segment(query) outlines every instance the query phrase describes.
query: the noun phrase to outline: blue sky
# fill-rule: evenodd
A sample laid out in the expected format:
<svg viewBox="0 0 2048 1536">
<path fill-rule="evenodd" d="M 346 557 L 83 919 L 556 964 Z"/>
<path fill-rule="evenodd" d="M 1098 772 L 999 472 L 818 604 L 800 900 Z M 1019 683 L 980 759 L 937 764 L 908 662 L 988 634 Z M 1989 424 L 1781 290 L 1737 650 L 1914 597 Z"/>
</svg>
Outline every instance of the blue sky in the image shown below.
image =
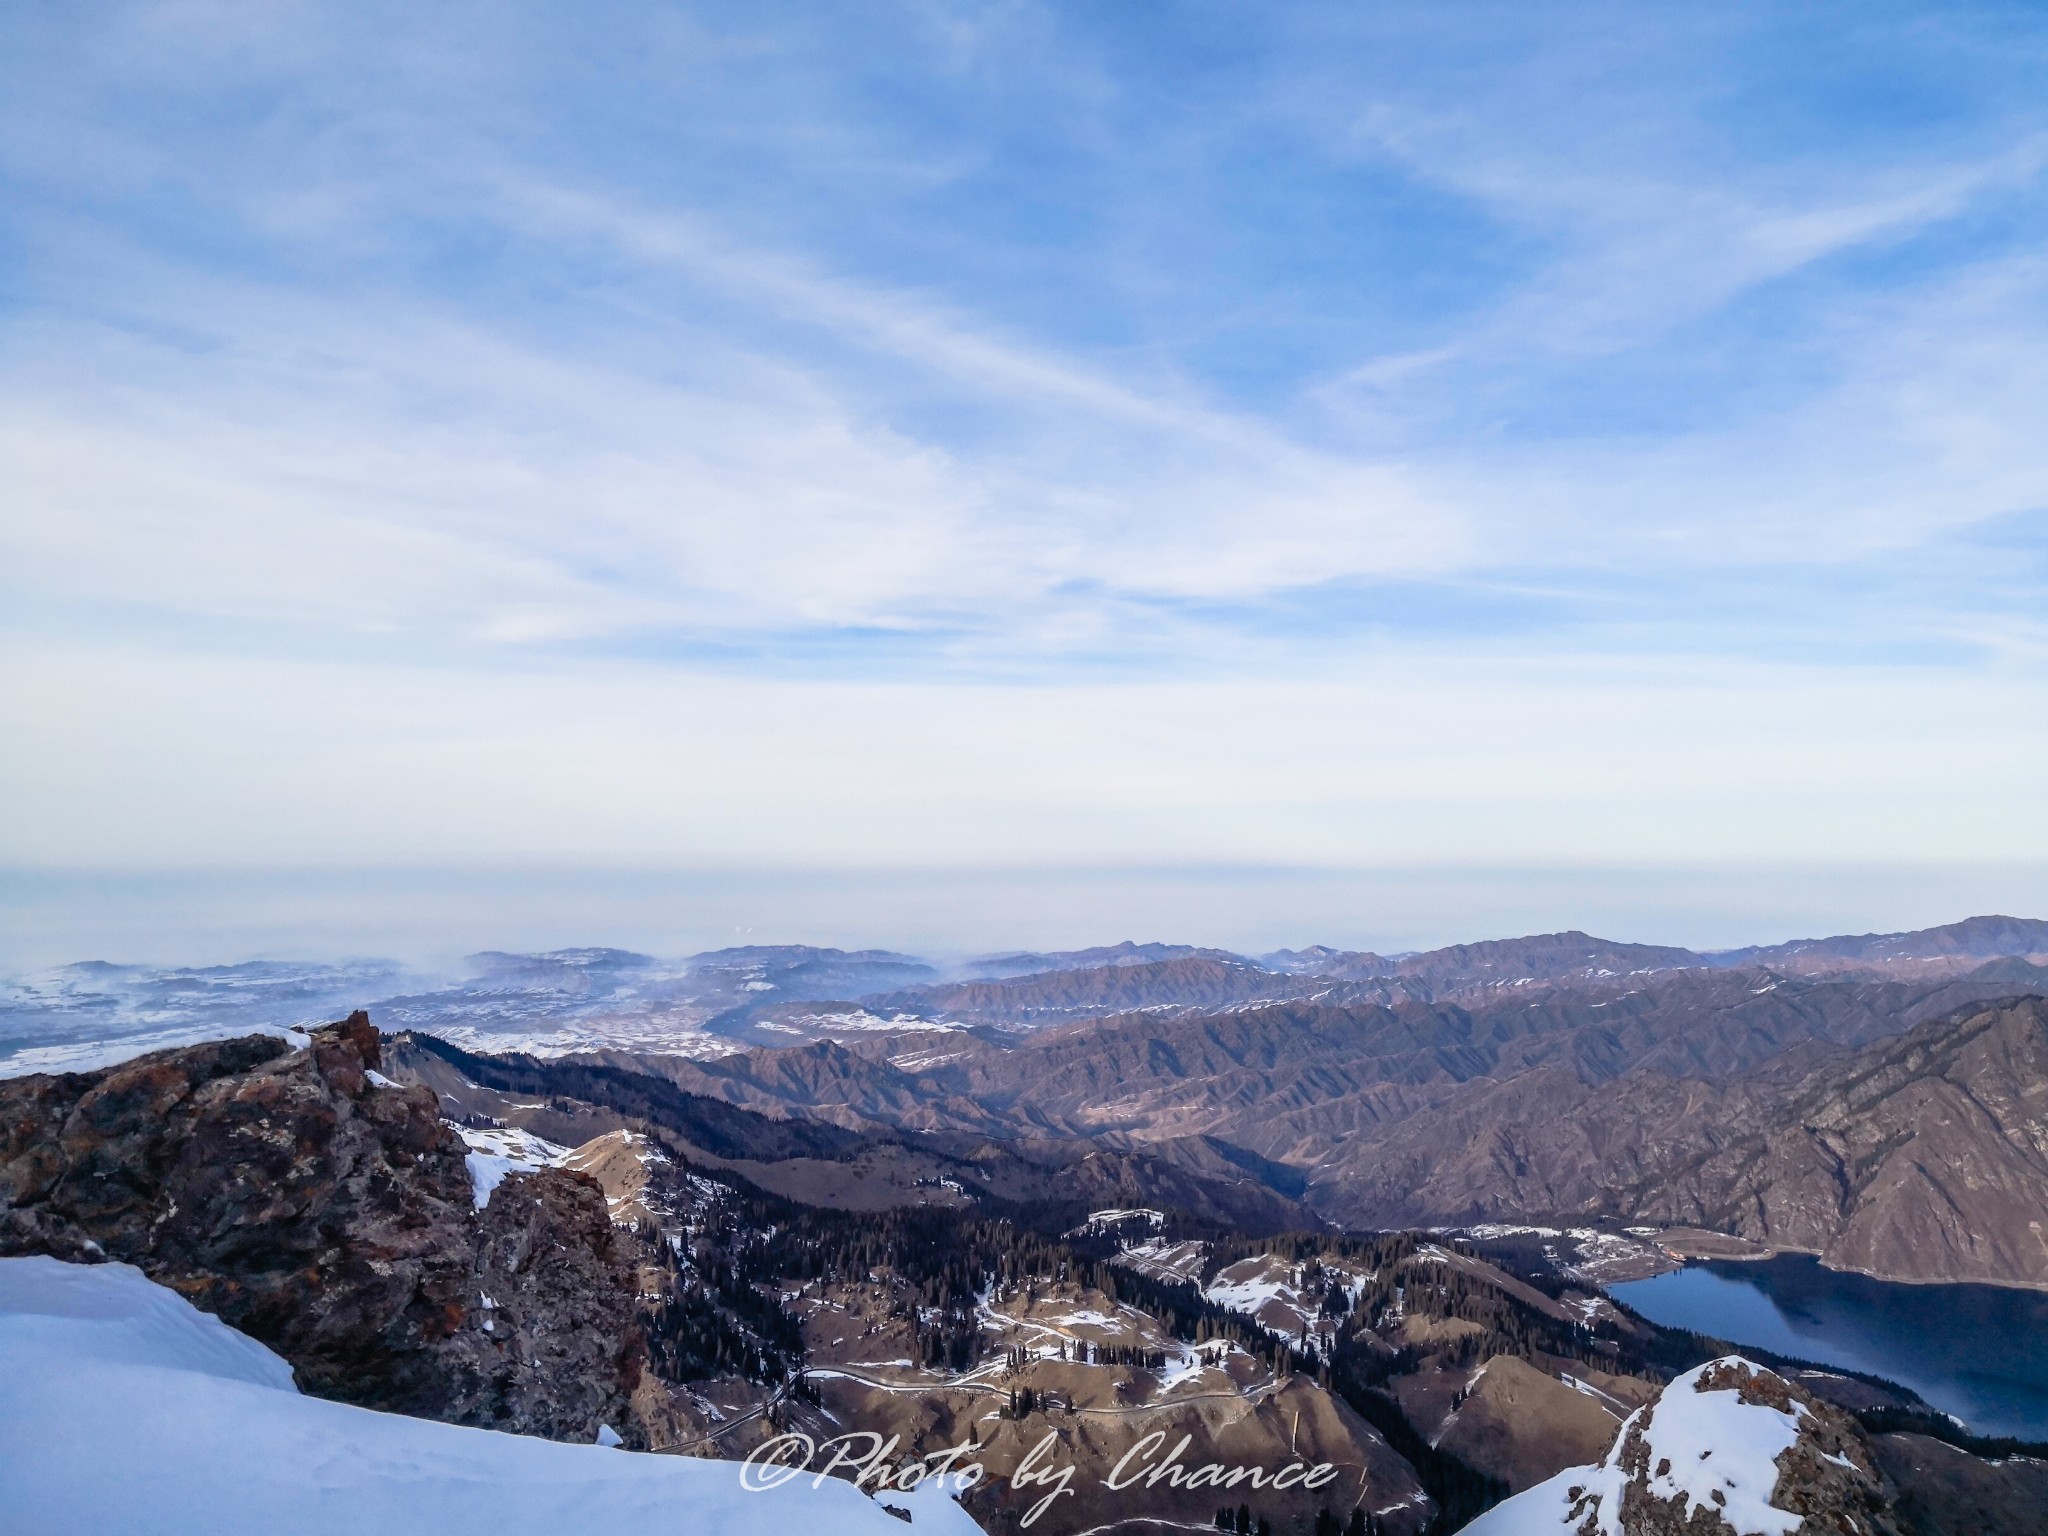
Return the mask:
<svg viewBox="0 0 2048 1536">
<path fill-rule="evenodd" d="M 20 728 L 0 750 L 0 861 L 22 868 L 623 866 L 675 868 L 1596 868 L 2048 865 L 2048 14 L 2033 6 L 186 4 L 9 7 L 0 28 L 0 705 Z M 1812 920 L 1886 922 L 1850 900 Z"/>
</svg>

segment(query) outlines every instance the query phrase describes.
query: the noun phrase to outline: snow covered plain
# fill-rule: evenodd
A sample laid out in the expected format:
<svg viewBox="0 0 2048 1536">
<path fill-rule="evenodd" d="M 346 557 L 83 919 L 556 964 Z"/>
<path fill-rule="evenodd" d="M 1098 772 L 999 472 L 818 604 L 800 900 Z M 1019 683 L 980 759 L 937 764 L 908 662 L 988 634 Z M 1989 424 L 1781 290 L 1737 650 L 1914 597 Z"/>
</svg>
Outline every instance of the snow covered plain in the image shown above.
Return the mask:
<svg viewBox="0 0 2048 1536">
<path fill-rule="evenodd" d="M 568 951 L 551 957 L 480 956 L 481 973 L 459 980 L 421 976 L 385 960 L 334 964 L 258 962 L 219 966 L 161 968 L 88 962 L 0 980 L 0 1077 L 46 1072 L 95 1070 L 148 1052 L 213 1039 L 330 1022 L 361 1006 L 386 1030 L 421 1027 L 468 1049 L 557 1055 L 576 1050 L 610 1048 L 712 1056 L 739 1048 L 699 1028 L 728 998 L 699 999 L 686 962 L 620 964 L 610 951 Z"/>
<path fill-rule="evenodd" d="M 802 1530 L 821 1536 L 981 1536 L 974 1522 L 935 1484 L 888 1498 L 910 1516 L 910 1526 L 845 1482 L 801 1479 L 759 1493 L 742 1490 L 737 1463 L 571 1445 L 384 1414 L 299 1395 L 284 1360 L 125 1265 L 77 1266 L 45 1258 L 0 1259 L 0 1530 L 11 1536 L 355 1536 L 507 1536 L 525 1530 L 559 1536 L 682 1533 L 699 1536 Z"/>
</svg>

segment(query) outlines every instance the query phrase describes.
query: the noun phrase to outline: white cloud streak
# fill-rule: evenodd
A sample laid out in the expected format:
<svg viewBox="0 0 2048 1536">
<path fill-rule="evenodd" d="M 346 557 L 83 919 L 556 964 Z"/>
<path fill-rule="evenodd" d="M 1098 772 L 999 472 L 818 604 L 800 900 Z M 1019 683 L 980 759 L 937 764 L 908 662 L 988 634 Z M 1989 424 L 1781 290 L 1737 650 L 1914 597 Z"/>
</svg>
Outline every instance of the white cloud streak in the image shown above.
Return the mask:
<svg viewBox="0 0 2048 1536">
<path fill-rule="evenodd" d="M 687 864 L 934 866 L 1269 862 L 1336 868 L 1418 861 L 1489 864 L 1829 858 L 1850 849 L 1897 859 L 2048 860 L 2048 820 L 2034 767 L 2048 754 L 2048 720 L 2028 709 L 2029 679 L 1890 672 L 1856 682 L 1822 669 L 1409 665 L 1341 679 L 1023 687 L 779 682 L 618 663 L 519 673 L 136 655 L 116 648 L 10 651 L 4 707 L 39 730 L 10 737 L 0 777 L 11 815 L 0 862 L 126 865 L 430 862 L 498 857 Z"/>
<path fill-rule="evenodd" d="M 1856 279 L 1835 269 L 1977 218 L 2033 216 L 2047 141 L 2035 124 L 1877 164 L 1713 156 L 1667 72 L 1623 90 L 1597 57 L 1577 86 L 1613 92 L 1599 121 L 1504 68 L 1496 92 L 1393 85 L 1281 70 L 1240 106 L 1164 147 L 1133 133 L 1121 190 L 1281 120 L 1336 160 L 1404 175 L 1518 246 L 1497 289 L 1418 330 L 1425 344 L 1247 382 L 1191 345 L 1098 342 L 1012 303 L 1001 276 L 945 281 L 650 168 L 612 164 L 537 117 L 554 74 L 514 27 L 466 60 L 424 20 L 387 50 L 335 18 L 305 32 L 232 9 L 168 10 L 36 99 L 81 124 L 71 153 L 15 124 L 0 146 L 23 197 L 24 303 L 0 317 L 0 530 L 9 718 L 0 860 L 91 863 L 531 857 L 790 862 L 1287 861 L 2048 857 L 2040 780 L 2044 640 L 2039 552 L 1970 543 L 1970 529 L 2048 506 L 2048 265 L 2007 239 Z M 987 144 L 889 157 L 886 136 L 835 121 L 808 77 L 704 135 L 778 133 L 872 179 L 830 191 L 853 217 L 868 186 L 939 196 Z M 255 151 L 191 124 L 191 97 L 242 101 L 230 87 L 279 99 Z M 1153 209 L 1111 207 L 1066 253 L 1079 291 L 1114 262 Z M 1119 148 L 1117 71 L 1092 58 L 1060 101 L 1085 99 L 1084 149 Z M 976 28 L 938 43 L 950 72 L 1002 72 L 1008 57 Z M 1688 361 L 1728 353 L 1699 397 L 1632 412 L 1632 390 L 1682 397 Z M 1012 256 L 1002 227 L 950 231 L 965 264 Z M 1058 74 L 1056 28 L 1038 17 L 1018 70 Z M 179 90 L 122 128 L 107 95 Z M 1203 320 L 1268 296 L 1216 280 Z M 733 46 L 712 61 L 742 78 L 756 62 Z"/>
</svg>

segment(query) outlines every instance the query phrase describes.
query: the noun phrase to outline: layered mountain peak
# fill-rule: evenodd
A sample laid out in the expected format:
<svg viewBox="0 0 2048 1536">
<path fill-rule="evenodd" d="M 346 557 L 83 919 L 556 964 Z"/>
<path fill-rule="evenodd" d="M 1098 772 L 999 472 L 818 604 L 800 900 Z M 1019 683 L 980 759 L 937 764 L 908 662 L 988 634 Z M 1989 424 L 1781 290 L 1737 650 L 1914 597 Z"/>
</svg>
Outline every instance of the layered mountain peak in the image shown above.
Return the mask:
<svg viewBox="0 0 2048 1536">
<path fill-rule="evenodd" d="M 1702 963 L 1697 953 L 1681 948 L 1608 940 L 1576 930 L 1457 945 L 1405 958 L 1396 967 L 1398 973 L 1424 978 L 1440 986 L 1498 985 L 1575 976 L 1617 975 L 1692 967 Z"/>
<path fill-rule="evenodd" d="M 1369 951 L 1343 951 L 1320 945 L 1301 950 L 1282 950 L 1260 957 L 1263 967 L 1281 973 L 1344 980 L 1402 978 L 1432 989 L 1451 991 L 1577 978 L 1607 977 L 1702 966 L 1707 962 L 1697 953 L 1683 948 L 1616 941 L 1575 930 L 1458 944 L 1432 950 L 1388 956 Z"/>
<path fill-rule="evenodd" d="M 1698 1366 L 1674 1379 L 1657 1399 L 1625 1420 L 1607 1456 L 1597 1465 L 1572 1468 L 1502 1504 L 1468 1527 L 1473 1536 L 1549 1536 L 1804 1536 L 1855 1532 L 1878 1536 L 1897 1531 L 1891 1490 L 1857 1422 L 1775 1373 L 1735 1355 Z"/>
<path fill-rule="evenodd" d="M 1258 956 L 1259 963 L 1267 969 L 1284 973 L 1322 976 L 1339 967 L 1364 961 L 1383 968 L 1389 963 L 1383 957 L 1367 952 L 1344 951 L 1326 945 L 1317 944 L 1298 949 L 1281 949 Z"/>
</svg>

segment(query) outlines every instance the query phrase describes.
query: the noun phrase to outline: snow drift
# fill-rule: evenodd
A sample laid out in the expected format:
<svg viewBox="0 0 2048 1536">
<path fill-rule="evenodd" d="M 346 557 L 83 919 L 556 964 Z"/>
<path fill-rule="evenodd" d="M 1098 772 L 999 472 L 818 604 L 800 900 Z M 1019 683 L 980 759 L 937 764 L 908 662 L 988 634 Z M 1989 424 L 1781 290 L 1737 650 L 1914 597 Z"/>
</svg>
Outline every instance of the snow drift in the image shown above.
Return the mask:
<svg viewBox="0 0 2048 1536">
<path fill-rule="evenodd" d="M 76 1266 L 47 1258 L 0 1258 L 0 1528 L 15 1536 L 275 1536 L 361 1536 L 507 1536 L 525 1530 L 560 1536 L 680 1533 L 704 1536 L 800 1529 L 823 1536 L 905 1536 L 904 1522 L 845 1482 L 800 1480 L 762 1492 L 743 1491 L 735 1463 L 567 1444 L 390 1415 L 299 1395 L 283 1359 L 125 1265 Z M 929 1536 L 979 1536 L 978 1527 L 940 1488 L 889 1497 Z"/>
</svg>

